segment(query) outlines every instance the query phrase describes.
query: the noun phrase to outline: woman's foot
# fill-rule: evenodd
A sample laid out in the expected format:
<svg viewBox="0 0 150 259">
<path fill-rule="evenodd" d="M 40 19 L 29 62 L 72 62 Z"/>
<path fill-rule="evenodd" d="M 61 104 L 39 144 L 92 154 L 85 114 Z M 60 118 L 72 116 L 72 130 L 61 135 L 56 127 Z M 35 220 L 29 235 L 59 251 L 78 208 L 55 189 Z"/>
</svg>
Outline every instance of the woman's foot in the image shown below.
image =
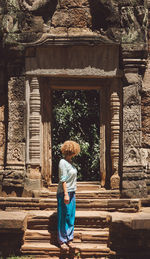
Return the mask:
<svg viewBox="0 0 150 259">
<path fill-rule="evenodd" d="M 68 241 L 67 243 L 68 247 L 74 249 L 75 248 L 75 244 L 71 241 Z"/>
<path fill-rule="evenodd" d="M 60 243 L 60 248 L 64 251 L 69 251 L 69 248 L 66 243 L 62 243 L 61 245 Z"/>
</svg>

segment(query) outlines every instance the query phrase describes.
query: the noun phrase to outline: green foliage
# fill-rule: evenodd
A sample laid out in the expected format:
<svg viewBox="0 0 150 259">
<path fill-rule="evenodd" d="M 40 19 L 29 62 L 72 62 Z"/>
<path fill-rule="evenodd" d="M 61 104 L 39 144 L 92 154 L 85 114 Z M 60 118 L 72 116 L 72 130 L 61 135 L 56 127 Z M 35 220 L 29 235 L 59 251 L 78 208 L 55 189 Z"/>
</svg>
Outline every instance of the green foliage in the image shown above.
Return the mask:
<svg viewBox="0 0 150 259">
<path fill-rule="evenodd" d="M 53 91 L 53 128 L 52 132 L 53 136 L 52 141 L 53 139 L 52 147 L 53 145 L 53 182 L 58 182 L 58 164 L 61 157 L 60 147 L 63 142 L 70 139 L 75 141 L 79 143 L 81 148 L 81 153 L 76 157 L 74 159 L 75 166 L 77 167 L 78 173 L 78 181 L 99 180 L 99 92 L 95 91 L 74 91 L 68 90 L 66 91 Z"/>
</svg>

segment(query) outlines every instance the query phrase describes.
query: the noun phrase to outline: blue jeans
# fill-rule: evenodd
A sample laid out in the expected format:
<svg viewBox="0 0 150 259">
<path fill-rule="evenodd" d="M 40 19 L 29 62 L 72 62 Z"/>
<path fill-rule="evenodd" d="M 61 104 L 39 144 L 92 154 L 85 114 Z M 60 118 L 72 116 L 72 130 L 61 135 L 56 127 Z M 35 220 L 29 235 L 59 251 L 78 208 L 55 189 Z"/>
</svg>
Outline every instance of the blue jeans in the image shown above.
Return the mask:
<svg viewBox="0 0 150 259">
<path fill-rule="evenodd" d="M 57 196 L 57 217 L 58 235 L 58 240 L 59 244 L 66 243 L 69 241 L 73 240 L 74 235 L 74 231 L 75 213 L 76 207 L 75 192 L 68 192 L 68 194 L 70 198 L 69 204 L 65 204 L 64 201 L 64 193 L 58 193 Z"/>
</svg>

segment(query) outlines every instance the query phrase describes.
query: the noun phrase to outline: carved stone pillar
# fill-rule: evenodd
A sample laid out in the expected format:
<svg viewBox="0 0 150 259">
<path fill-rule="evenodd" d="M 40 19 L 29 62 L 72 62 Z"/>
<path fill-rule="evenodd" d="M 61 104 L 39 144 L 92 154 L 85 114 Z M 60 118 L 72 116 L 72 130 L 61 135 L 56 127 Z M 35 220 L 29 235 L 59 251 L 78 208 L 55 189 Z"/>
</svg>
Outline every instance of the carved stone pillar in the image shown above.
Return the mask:
<svg viewBox="0 0 150 259">
<path fill-rule="evenodd" d="M 0 79 L 0 170 L 3 170 L 4 168 L 4 164 L 5 148 L 5 125 L 6 121 L 4 117 L 5 103 L 5 101 L 6 97 L 5 99 L 4 86 L 4 78 L 3 76 L 4 72 L 1 68 Z"/>
<path fill-rule="evenodd" d="M 105 186 L 106 176 L 106 140 L 105 136 L 106 132 L 106 100 L 105 92 L 102 88 L 100 91 L 100 169 L 101 183 L 101 187 L 103 187 Z"/>
<path fill-rule="evenodd" d="M 122 187 L 122 197 L 136 197 L 134 198 L 142 197 L 146 197 L 147 193 L 146 180 L 146 176 L 144 172 L 144 169 L 142 164 L 143 160 L 141 152 L 142 133 L 141 128 L 141 97 L 139 92 L 139 88 L 141 84 L 141 77 L 136 73 L 126 73 L 126 80 L 128 84 L 127 86 L 124 86 L 123 103 L 123 164 Z"/>
<path fill-rule="evenodd" d="M 114 90 L 111 94 L 110 99 L 111 118 L 111 124 L 110 122 L 111 128 L 111 148 L 110 153 L 111 151 L 112 169 L 113 174 L 110 179 L 111 189 L 119 189 L 120 182 L 119 171 L 119 150 L 120 152 L 119 145 L 120 126 L 120 101 L 119 97 L 118 92 Z"/>
<path fill-rule="evenodd" d="M 40 103 L 41 103 L 40 99 L 40 95 L 39 82 L 37 78 L 38 77 L 32 77 L 29 81 L 29 86 L 27 100 L 27 108 L 28 106 L 27 117 L 27 134 L 28 138 L 27 143 L 27 161 L 26 161 L 28 165 L 27 176 L 25 184 L 25 189 L 30 190 L 35 189 L 39 189 L 41 186 L 41 116 L 40 112 L 41 110 Z"/>
<path fill-rule="evenodd" d="M 25 132 L 24 128 L 25 122 L 25 80 L 23 76 L 19 76 L 21 77 L 11 77 L 8 82 L 8 121 L 7 144 L 7 150 L 6 165 L 3 180 L 3 186 L 7 188 L 10 187 L 19 188 L 23 188 L 24 184 L 25 168 Z"/>
</svg>

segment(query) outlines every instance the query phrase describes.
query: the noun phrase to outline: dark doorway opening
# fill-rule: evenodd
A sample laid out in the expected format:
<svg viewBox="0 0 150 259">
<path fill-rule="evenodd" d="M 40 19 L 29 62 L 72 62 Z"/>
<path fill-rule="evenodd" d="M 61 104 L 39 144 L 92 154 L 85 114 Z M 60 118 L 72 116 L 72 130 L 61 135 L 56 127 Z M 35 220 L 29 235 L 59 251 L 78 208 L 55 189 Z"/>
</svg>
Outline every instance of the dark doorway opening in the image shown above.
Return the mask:
<svg viewBox="0 0 150 259">
<path fill-rule="evenodd" d="M 81 153 L 77 157 L 73 158 L 73 162 L 78 170 L 78 181 L 100 181 L 100 95 L 99 97 L 100 91 L 96 90 L 53 90 L 52 93 L 52 148 L 52 182 L 54 183 L 58 182 L 58 165 L 59 161 L 62 156 L 60 151 L 60 147 L 63 142 L 70 139 L 75 141 L 79 143 L 81 147 Z"/>
</svg>

